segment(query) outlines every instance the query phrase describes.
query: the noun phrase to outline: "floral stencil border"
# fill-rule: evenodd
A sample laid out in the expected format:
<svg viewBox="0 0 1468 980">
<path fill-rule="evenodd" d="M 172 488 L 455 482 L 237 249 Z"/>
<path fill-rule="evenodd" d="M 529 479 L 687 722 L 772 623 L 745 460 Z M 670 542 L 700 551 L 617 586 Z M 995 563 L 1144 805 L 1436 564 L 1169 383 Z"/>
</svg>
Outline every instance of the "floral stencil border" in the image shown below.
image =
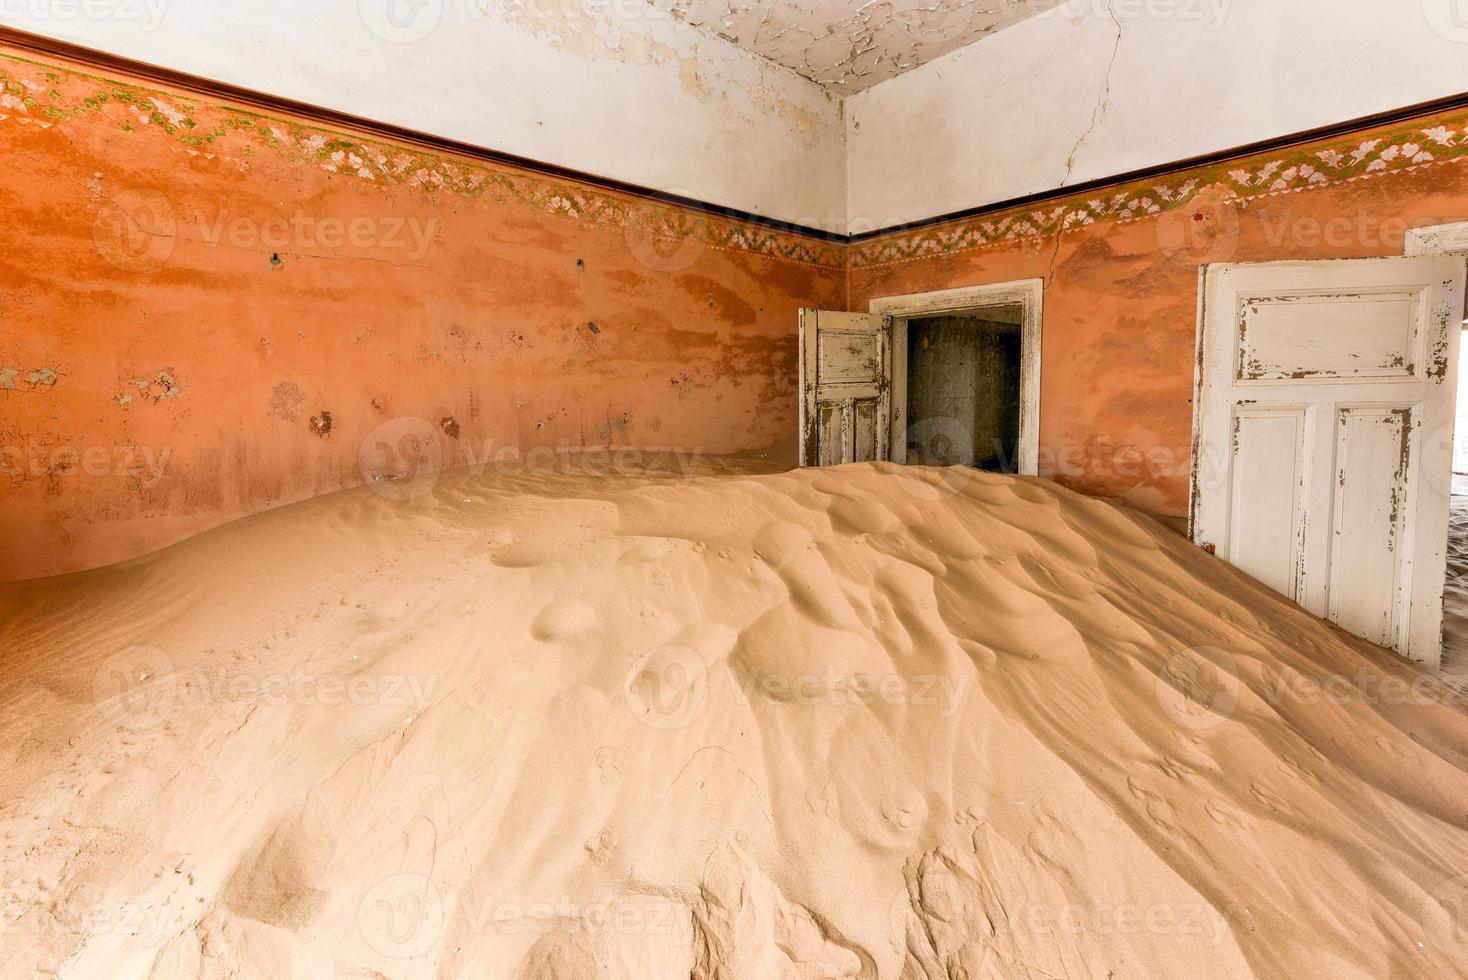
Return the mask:
<svg viewBox="0 0 1468 980">
<path fill-rule="evenodd" d="M 711 214 L 686 205 L 662 204 L 516 168 L 406 146 L 183 95 L 40 62 L 9 51 L 0 51 L 0 124 L 67 126 L 83 120 L 101 120 L 128 134 L 144 133 L 194 150 L 245 160 L 269 153 L 293 165 L 388 186 L 397 186 L 428 193 L 451 193 L 467 199 L 485 198 L 571 218 L 596 226 L 622 229 L 641 246 L 660 241 L 673 246 L 693 239 L 714 249 L 746 252 L 782 261 L 842 271 L 847 245 Z"/>
<path fill-rule="evenodd" d="M 513 204 L 598 226 L 621 229 L 639 247 L 697 242 L 708 247 L 836 271 L 887 266 L 1031 240 L 1044 240 L 1100 222 L 1137 222 L 1186 206 L 1207 188 L 1218 203 L 1286 194 L 1461 161 L 1468 156 L 1468 112 L 1457 112 L 1235 161 L 1212 165 L 1049 202 L 845 244 L 711 214 L 688 205 L 664 204 L 530 171 L 402 145 L 96 75 L 0 50 L 0 123 L 64 126 L 86 119 L 101 119 L 125 133 L 145 133 L 199 151 L 246 159 L 269 153 L 294 165 L 378 184 Z"/>
<path fill-rule="evenodd" d="M 853 269 L 897 264 L 1033 239 L 1051 239 L 1065 232 L 1106 221 L 1122 223 L 1142 220 L 1185 206 L 1206 189 L 1211 189 L 1216 203 L 1280 195 L 1461 161 L 1468 156 L 1468 112 L 1459 112 L 1362 134 L 1302 145 L 1288 151 L 1182 171 L 1165 178 L 1137 182 L 1048 203 L 877 238 L 851 245 L 847 265 Z"/>
</svg>

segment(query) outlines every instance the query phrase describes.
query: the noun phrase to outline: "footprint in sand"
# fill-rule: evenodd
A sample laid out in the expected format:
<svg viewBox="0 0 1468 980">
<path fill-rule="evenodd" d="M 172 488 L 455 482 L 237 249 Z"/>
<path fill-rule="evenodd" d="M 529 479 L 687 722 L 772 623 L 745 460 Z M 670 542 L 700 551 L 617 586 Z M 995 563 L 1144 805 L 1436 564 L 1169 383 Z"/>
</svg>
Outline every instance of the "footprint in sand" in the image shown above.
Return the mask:
<svg viewBox="0 0 1468 980">
<path fill-rule="evenodd" d="M 1211 799 L 1204 803 L 1204 810 L 1208 817 L 1218 824 L 1232 830 L 1242 832 L 1247 829 L 1243 812 L 1237 808 L 1218 799 Z"/>
<path fill-rule="evenodd" d="M 531 633 L 535 638 L 549 642 L 575 639 L 595 632 L 600 620 L 595 609 L 584 603 L 572 601 L 552 603 L 544 608 L 532 624 Z"/>
<path fill-rule="evenodd" d="M 1153 822 L 1169 829 L 1174 829 L 1176 825 L 1176 812 L 1171 804 L 1160 795 L 1144 786 L 1136 777 L 1128 777 L 1128 789 L 1134 797 L 1142 801 L 1148 817 Z"/>
</svg>

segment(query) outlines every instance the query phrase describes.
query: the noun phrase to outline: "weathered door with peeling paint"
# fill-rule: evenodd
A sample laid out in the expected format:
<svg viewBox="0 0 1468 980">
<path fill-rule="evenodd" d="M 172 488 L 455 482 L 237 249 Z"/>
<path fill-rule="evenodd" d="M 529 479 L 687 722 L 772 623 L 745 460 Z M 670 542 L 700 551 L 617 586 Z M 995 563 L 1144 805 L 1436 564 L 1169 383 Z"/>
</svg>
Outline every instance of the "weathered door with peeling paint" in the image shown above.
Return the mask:
<svg viewBox="0 0 1468 980">
<path fill-rule="evenodd" d="M 878 315 L 803 309 L 800 316 L 800 465 L 811 466 L 890 459 L 891 319 Z"/>
<path fill-rule="evenodd" d="M 1464 311 L 1464 260 L 1457 256 L 1210 266 L 1204 276 L 1193 486 L 1193 539 L 1310 611 L 1372 641 L 1433 666 L 1439 662 L 1459 334 Z"/>
</svg>

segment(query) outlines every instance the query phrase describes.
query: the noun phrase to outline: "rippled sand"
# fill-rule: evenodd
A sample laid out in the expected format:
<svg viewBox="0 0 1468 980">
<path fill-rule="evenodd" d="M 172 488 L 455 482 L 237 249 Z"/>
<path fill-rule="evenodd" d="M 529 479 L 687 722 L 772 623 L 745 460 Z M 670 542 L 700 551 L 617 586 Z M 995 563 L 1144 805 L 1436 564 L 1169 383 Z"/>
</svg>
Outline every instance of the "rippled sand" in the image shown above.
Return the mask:
<svg viewBox="0 0 1468 980">
<path fill-rule="evenodd" d="M 1468 975 L 1468 877 L 1468 716 L 1455 689 L 1309 617 L 1147 519 L 1036 480 L 877 464 L 769 475 L 449 475 L 337 494 L 235 523 L 143 560 L 71 578 L 0 588 L 0 975 L 91 977 L 502 977 L 516 980 L 1075 977 L 1447 977 Z"/>
</svg>

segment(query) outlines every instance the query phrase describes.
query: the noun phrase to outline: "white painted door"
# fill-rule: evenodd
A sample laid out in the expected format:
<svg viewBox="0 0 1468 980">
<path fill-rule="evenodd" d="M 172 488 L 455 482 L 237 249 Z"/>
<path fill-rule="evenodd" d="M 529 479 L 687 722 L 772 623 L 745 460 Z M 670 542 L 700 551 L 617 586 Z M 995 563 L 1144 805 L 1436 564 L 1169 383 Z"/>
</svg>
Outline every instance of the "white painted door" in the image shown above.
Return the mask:
<svg viewBox="0 0 1468 980">
<path fill-rule="evenodd" d="M 1451 256 L 1209 266 L 1203 284 L 1192 530 L 1195 541 L 1311 611 L 1367 639 L 1433 666 L 1439 663 L 1458 341 L 1464 309 L 1464 259 Z"/>
<path fill-rule="evenodd" d="M 802 309 L 800 317 L 800 462 L 803 467 L 890 459 L 891 319 L 880 315 Z"/>
</svg>

